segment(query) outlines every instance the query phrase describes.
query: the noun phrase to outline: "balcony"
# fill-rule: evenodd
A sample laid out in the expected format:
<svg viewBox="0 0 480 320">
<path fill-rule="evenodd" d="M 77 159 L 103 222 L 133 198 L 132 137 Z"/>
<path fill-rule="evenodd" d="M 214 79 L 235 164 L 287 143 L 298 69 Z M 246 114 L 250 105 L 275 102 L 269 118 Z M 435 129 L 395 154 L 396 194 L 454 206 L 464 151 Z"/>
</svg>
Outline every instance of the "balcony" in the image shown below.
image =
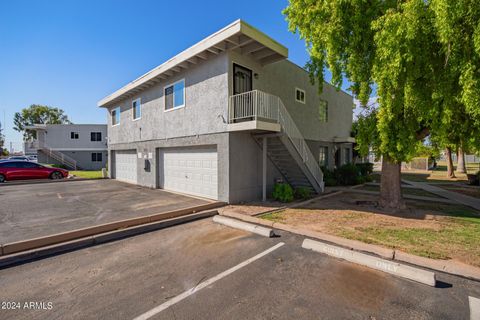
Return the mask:
<svg viewBox="0 0 480 320">
<path fill-rule="evenodd" d="M 279 114 L 281 101 L 279 97 L 257 90 L 251 91 L 231 96 L 229 100 L 228 131 L 260 131 L 281 132 L 281 126 L 279 122 Z"/>
<path fill-rule="evenodd" d="M 323 175 L 318 163 L 308 146 L 300 131 L 279 97 L 257 90 L 251 91 L 231 96 L 229 100 L 228 131 L 250 131 L 260 144 L 259 139 L 262 139 L 264 163 L 267 153 L 290 184 L 298 186 L 306 185 L 311 187 L 317 192 L 322 192 L 324 188 Z M 271 148 L 267 148 L 270 142 Z"/>
</svg>

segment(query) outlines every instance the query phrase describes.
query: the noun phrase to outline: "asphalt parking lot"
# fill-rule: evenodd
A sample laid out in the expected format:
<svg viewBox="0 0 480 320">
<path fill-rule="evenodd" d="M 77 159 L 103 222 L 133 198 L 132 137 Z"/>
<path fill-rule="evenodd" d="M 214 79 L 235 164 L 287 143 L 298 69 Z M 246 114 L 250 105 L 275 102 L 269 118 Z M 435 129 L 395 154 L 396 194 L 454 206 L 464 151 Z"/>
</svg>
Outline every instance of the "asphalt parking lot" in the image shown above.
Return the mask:
<svg viewBox="0 0 480 320">
<path fill-rule="evenodd" d="M 210 218 L 60 255 L 0 270 L 0 301 L 45 303 L 46 311 L 21 308 L 17 310 L 0 310 L 0 319 L 134 319 L 228 319 L 469 319 L 468 296 L 480 297 L 480 283 L 444 274 L 436 274 L 441 285 L 435 288 L 416 283 L 300 248 L 303 238 L 283 231 L 277 238 L 266 238 L 215 224 Z"/>
<path fill-rule="evenodd" d="M 157 189 L 150 189 L 124 183 L 114 180 L 88 180 L 54 183 L 13 185 L 1 185 L 0 190 L 1 205 L 0 210 L 0 243 L 6 243 L 29 239 L 124 219 L 153 214 L 205 204 L 210 201 L 172 193 Z"/>
</svg>

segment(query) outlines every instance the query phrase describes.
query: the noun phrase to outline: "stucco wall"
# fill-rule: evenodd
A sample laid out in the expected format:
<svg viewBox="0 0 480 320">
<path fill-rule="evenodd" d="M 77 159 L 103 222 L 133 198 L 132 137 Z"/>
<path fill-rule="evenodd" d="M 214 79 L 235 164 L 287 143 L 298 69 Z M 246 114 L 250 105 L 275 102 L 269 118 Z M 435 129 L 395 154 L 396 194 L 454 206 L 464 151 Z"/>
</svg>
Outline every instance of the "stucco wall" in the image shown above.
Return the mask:
<svg viewBox="0 0 480 320">
<path fill-rule="evenodd" d="M 73 125 L 47 125 L 46 130 L 39 130 L 38 139 L 44 142 L 46 146 L 52 149 L 63 150 L 73 150 L 77 149 L 79 150 L 86 149 L 107 150 L 107 125 L 91 125 L 75 124 Z M 91 141 L 91 132 L 102 132 L 102 141 Z M 71 139 L 71 132 L 75 132 L 79 133 L 79 139 Z"/>
<path fill-rule="evenodd" d="M 109 141 L 111 145 L 136 141 L 141 141 L 208 134 L 226 131 L 227 108 L 228 100 L 227 74 L 228 58 L 226 54 L 221 54 L 173 76 L 138 94 L 113 106 L 109 106 L 109 110 L 117 106 L 121 108 L 120 124 L 112 127 L 110 115 L 108 119 L 108 131 Z M 164 87 L 182 79 L 185 79 L 185 107 L 164 112 Z M 141 119 L 133 121 L 132 104 L 136 98 L 141 98 Z"/>
<path fill-rule="evenodd" d="M 101 152 L 99 151 L 61 151 L 66 155 L 76 160 L 79 167 L 84 170 L 100 170 L 103 168 L 105 168 L 108 160 L 108 151 L 101 151 L 102 155 L 102 162 L 91 162 L 91 152 Z M 46 164 L 55 164 L 59 165 L 63 164 L 53 158 L 52 158 L 40 151 L 38 153 L 38 162 Z"/>
<path fill-rule="evenodd" d="M 230 202 L 234 203 L 243 201 L 260 200 L 262 197 L 262 175 L 263 171 L 262 154 L 262 149 L 249 133 L 236 132 L 229 135 L 230 175 Z M 270 196 L 276 178 L 282 178 L 282 175 L 271 161 L 267 159 L 267 195 Z"/>
<path fill-rule="evenodd" d="M 280 97 L 288 111 L 296 123 L 306 140 L 331 141 L 336 137 L 349 137 L 351 131 L 353 111 L 353 97 L 342 91 L 337 91 L 334 87 L 329 84 L 325 83 L 321 95 L 318 94 L 318 89 L 317 85 L 312 85 L 307 72 L 303 69 L 288 60 L 284 60 L 279 62 L 264 66 L 263 67 L 248 57 L 234 52 L 230 52 L 229 74 L 233 75 L 233 62 L 250 69 L 259 76 L 253 78 L 253 89 L 257 89 Z M 328 101 L 328 123 L 320 122 L 319 117 L 319 113 L 320 99 Z M 297 87 L 305 91 L 306 95 L 306 104 L 295 102 L 295 88 Z M 232 92 L 233 81 L 231 75 L 229 78 L 229 92 Z"/>
<path fill-rule="evenodd" d="M 218 154 L 218 198 L 222 201 L 229 201 L 229 144 L 228 133 L 193 136 L 162 140 L 152 140 L 140 142 L 117 144 L 111 146 L 109 151 L 110 155 L 109 160 L 110 161 L 109 168 L 113 169 L 108 171 L 112 179 L 115 166 L 115 156 L 111 154 L 118 150 L 129 150 L 134 149 L 137 153 L 142 153 L 142 158 L 137 158 L 137 180 L 138 184 L 146 187 L 155 188 L 159 187 L 159 178 L 160 172 L 158 155 L 161 148 L 209 146 L 216 146 Z M 145 160 L 148 160 L 148 170 L 145 170 Z M 144 158 L 145 154 L 148 158 L 149 152 L 153 157 L 149 159 Z"/>
</svg>

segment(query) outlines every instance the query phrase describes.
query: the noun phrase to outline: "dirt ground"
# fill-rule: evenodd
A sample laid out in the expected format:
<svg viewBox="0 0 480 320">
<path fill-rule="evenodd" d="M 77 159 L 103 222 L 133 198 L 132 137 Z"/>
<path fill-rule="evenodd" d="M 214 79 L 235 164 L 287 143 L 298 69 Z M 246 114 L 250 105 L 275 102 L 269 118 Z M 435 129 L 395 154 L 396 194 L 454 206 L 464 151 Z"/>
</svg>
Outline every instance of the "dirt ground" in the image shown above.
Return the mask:
<svg viewBox="0 0 480 320">
<path fill-rule="evenodd" d="M 476 241 L 480 241 L 480 215 L 474 211 L 458 205 L 439 204 L 434 202 L 408 201 L 409 209 L 401 213 L 387 212 L 376 207 L 377 196 L 344 192 L 339 195 L 315 201 L 305 206 L 262 216 L 262 218 L 325 233 L 332 234 L 369 243 L 373 243 L 427 257 L 445 259 L 456 259 L 465 263 L 480 266 L 480 247 Z M 363 202 L 358 205 L 357 201 Z"/>
</svg>

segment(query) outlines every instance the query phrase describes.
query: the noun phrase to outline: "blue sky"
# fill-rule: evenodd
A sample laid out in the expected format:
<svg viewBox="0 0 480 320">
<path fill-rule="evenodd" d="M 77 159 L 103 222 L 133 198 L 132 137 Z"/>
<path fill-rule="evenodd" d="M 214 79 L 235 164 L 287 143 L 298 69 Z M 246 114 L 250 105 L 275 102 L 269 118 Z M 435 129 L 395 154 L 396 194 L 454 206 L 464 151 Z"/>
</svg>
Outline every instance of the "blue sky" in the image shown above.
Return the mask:
<svg viewBox="0 0 480 320">
<path fill-rule="evenodd" d="M 143 0 L 128 1 L 122 0 L 73 1 L 67 0 L 29 1 L 0 1 L 0 84 L 0 122 L 3 122 L 3 112 L 6 117 L 5 132 L 8 146 L 11 140 L 17 150 L 21 147 L 21 134 L 12 130 L 14 113 L 32 104 L 43 104 L 62 108 L 74 123 L 106 123 L 106 111 L 96 107 L 97 101 L 205 37 L 239 18 L 246 21 L 289 48 L 290 60 L 304 67 L 308 57 L 304 42 L 288 31 L 285 19 L 281 12 L 287 5 L 287 0 L 244 0 L 240 1 L 210 0 L 157 1 Z"/>
</svg>

